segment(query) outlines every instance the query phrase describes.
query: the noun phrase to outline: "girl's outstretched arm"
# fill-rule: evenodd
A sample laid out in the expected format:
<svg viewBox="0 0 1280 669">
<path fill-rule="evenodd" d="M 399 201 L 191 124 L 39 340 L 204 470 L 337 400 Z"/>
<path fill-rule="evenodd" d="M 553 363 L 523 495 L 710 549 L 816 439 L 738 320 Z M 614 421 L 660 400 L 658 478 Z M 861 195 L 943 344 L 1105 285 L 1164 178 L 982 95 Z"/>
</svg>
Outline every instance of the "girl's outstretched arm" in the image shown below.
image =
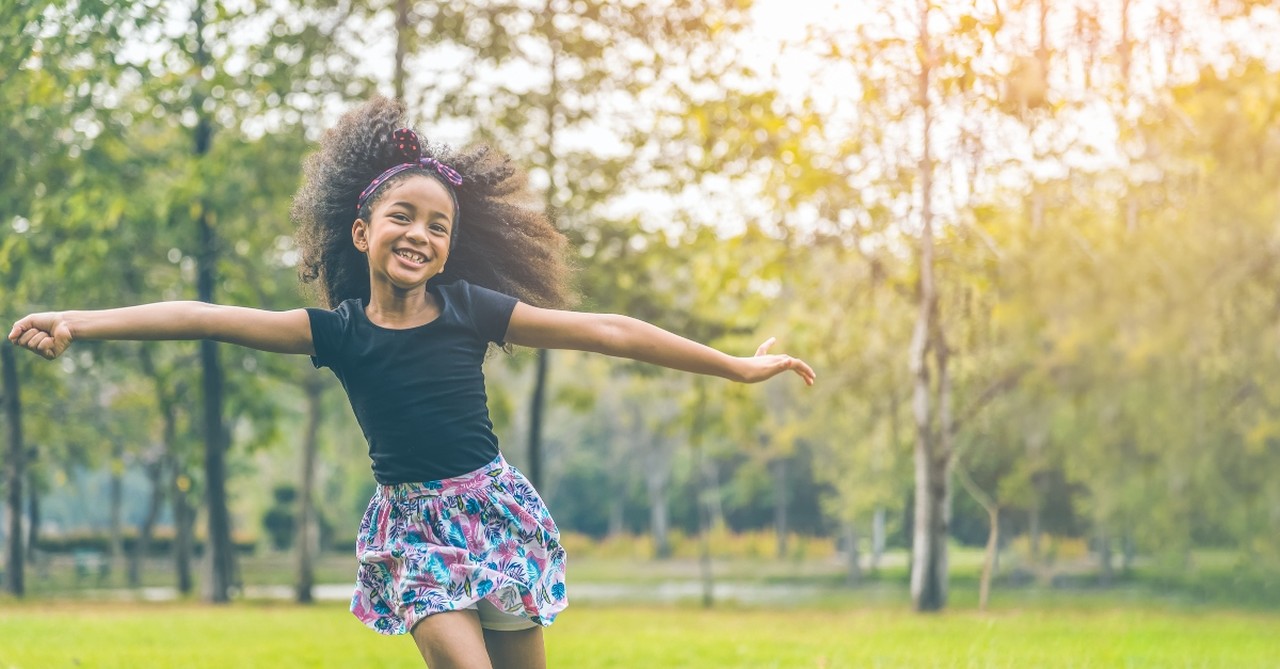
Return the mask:
<svg viewBox="0 0 1280 669">
<path fill-rule="evenodd" d="M 167 340 L 212 339 L 270 352 L 314 354 L 309 319 L 304 309 L 277 312 L 243 307 L 224 306 L 192 301 L 174 301 L 95 311 L 44 312 L 28 315 L 15 323 L 8 336 L 10 341 L 48 359 L 58 358 L 75 340 Z"/>
<path fill-rule="evenodd" d="M 758 348 L 754 357 L 735 357 L 679 336 L 650 324 L 627 316 L 576 312 L 537 308 L 521 302 L 516 305 L 508 326 L 506 341 L 514 344 L 537 348 L 581 350 L 628 358 L 683 371 L 718 376 L 736 381 L 750 383 L 762 381 L 788 370 L 794 371 L 809 385 L 814 384 L 815 374 L 811 367 L 799 359 L 786 355 L 770 355 L 766 352 L 775 340 L 771 337 Z"/>
</svg>

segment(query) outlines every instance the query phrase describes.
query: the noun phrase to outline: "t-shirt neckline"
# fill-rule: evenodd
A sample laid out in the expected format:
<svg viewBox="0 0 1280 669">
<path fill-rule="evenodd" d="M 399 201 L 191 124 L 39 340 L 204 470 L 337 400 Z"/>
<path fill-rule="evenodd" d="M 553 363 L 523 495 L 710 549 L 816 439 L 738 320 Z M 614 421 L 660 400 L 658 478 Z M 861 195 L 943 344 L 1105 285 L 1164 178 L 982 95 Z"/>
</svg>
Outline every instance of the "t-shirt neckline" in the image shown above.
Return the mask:
<svg viewBox="0 0 1280 669">
<path fill-rule="evenodd" d="M 445 314 L 446 300 L 443 291 L 438 290 L 439 285 L 426 287 L 429 292 L 436 297 L 440 311 L 435 318 L 423 324 L 402 328 L 395 328 L 379 325 L 371 320 L 365 310 L 366 306 L 363 299 L 357 299 L 358 312 L 363 320 L 374 329 L 389 332 L 412 332 L 432 326 L 441 321 Z"/>
</svg>

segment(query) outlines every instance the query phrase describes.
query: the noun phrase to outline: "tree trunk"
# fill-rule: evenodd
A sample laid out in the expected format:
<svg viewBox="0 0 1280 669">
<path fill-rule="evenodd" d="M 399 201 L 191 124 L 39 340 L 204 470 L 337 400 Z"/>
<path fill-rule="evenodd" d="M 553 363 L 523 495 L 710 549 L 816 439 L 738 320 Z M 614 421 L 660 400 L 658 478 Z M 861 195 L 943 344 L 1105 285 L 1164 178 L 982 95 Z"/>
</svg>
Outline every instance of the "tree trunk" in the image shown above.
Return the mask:
<svg viewBox="0 0 1280 669">
<path fill-rule="evenodd" d="M 872 549 L 869 567 L 871 573 L 878 573 L 879 566 L 885 550 L 886 542 L 886 509 L 882 506 L 877 506 L 873 514 L 872 531 Z"/>
<path fill-rule="evenodd" d="M 559 102 L 558 51 L 556 41 L 552 0 L 547 0 L 544 12 L 545 37 L 550 48 L 549 87 L 544 111 L 546 116 L 544 166 L 547 172 L 548 186 L 545 201 L 549 216 L 554 208 L 556 193 L 556 161 L 555 144 L 557 135 L 556 114 Z M 542 466 L 544 457 L 542 446 L 542 426 L 546 408 L 546 393 L 549 372 L 550 352 L 540 348 L 537 353 L 537 362 L 533 395 L 530 409 L 531 415 L 528 445 L 529 477 L 536 489 L 543 485 Z"/>
<path fill-rule="evenodd" d="M 1035 425 L 1027 435 L 1025 441 L 1031 466 L 1031 484 L 1032 494 L 1030 503 L 1028 525 L 1030 559 L 1033 565 L 1038 565 L 1041 559 L 1042 525 L 1042 502 L 1045 494 L 1044 457 L 1044 448 L 1047 435 L 1040 425 Z M 1039 416 L 1034 420 L 1039 421 Z"/>
<path fill-rule="evenodd" d="M 27 487 L 28 493 L 28 522 L 26 542 L 26 556 L 28 561 L 37 565 L 38 574 L 48 572 L 41 572 L 39 563 L 36 555 L 39 545 L 39 534 L 41 522 L 40 501 L 40 490 L 34 479 L 29 479 Z M 34 453 L 27 453 L 30 457 L 29 463 L 34 460 Z M 31 473 L 29 467 L 27 472 Z"/>
<path fill-rule="evenodd" d="M 14 348 L 6 342 L 0 342 L 0 373 L 3 377 L 4 409 L 8 432 L 7 475 L 6 479 L 8 519 L 6 560 L 4 573 L 6 590 L 15 597 L 22 597 L 25 592 L 24 575 L 25 571 L 22 522 L 23 486 L 25 475 L 25 448 L 23 442 L 19 378 L 16 367 L 17 363 Z"/>
<path fill-rule="evenodd" d="M 219 603 L 228 601 L 235 571 L 229 512 L 225 489 L 226 472 L 224 431 L 221 416 L 223 393 L 223 380 L 216 341 L 203 340 L 200 349 L 203 372 L 204 454 L 204 486 L 207 515 L 207 544 L 210 582 L 206 595 L 209 601 Z M 200 268 L 201 301 L 212 302 L 213 271 L 211 257 Z M 213 231 L 208 222 L 208 214 L 204 212 L 201 216 L 202 241 L 209 257 L 213 255 Z"/>
<path fill-rule="evenodd" d="M 727 525 L 721 495 L 721 487 L 719 479 L 719 468 L 717 462 L 709 457 L 703 457 L 702 462 L 702 478 L 705 489 L 705 497 L 708 513 L 708 526 L 713 532 L 722 530 Z"/>
<path fill-rule="evenodd" d="M 393 81 L 396 100 L 404 102 L 406 93 L 405 86 L 406 73 L 404 64 L 412 37 L 409 33 L 412 28 L 409 14 L 410 8 L 410 0 L 396 0 L 396 46 Z"/>
<path fill-rule="evenodd" d="M 858 539 L 856 525 L 854 522 L 846 520 L 843 524 L 844 536 L 845 542 L 848 550 L 847 561 L 846 583 L 851 586 L 857 584 L 862 579 L 862 572 L 860 562 L 860 555 L 858 549 Z"/>
<path fill-rule="evenodd" d="M 189 501 L 191 482 L 177 452 L 177 419 L 173 402 L 162 398 L 161 407 L 163 422 L 164 458 L 164 474 L 169 477 L 169 490 L 174 527 L 174 536 L 172 544 L 172 557 L 175 569 L 177 590 L 182 595 L 189 595 L 194 591 L 191 565 L 194 540 L 194 512 Z M 165 395 L 159 389 L 158 379 L 158 393 Z"/>
<path fill-rule="evenodd" d="M 979 611 L 985 612 L 989 601 L 990 585 L 996 565 L 999 537 L 999 506 L 994 506 L 988 510 L 990 527 L 988 540 L 984 556 L 983 570 L 981 576 L 979 598 Z"/>
<path fill-rule="evenodd" d="M 190 489 L 190 480 L 181 464 L 178 449 L 176 404 L 182 390 L 167 387 L 166 382 L 155 366 L 148 347 L 144 346 L 139 349 L 139 362 L 144 372 L 152 379 L 155 389 L 156 400 L 162 419 L 161 451 L 156 466 L 156 473 L 160 481 L 169 480 L 167 485 L 162 484 L 157 499 L 164 499 L 164 488 L 168 489 L 174 526 L 174 536 L 171 547 L 177 581 L 177 589 L 181 595 L 188 595 L 192 593 L 191 563 L 193 539 L 193 512 L 190 508 L 187 497 Z"/>
<path fill-rule="evenodd" d="M 655 444 L 646 473 L 646 490 L 649 503 L 650 517 L 650 531 L 653 543 L 655 557 L 659 559 L 669 558 L 672 552 L 669 537 L 669 515 L 666 494 L 666 485 L 668 476 L 666 461 L 656 452 L 659 447 Z"/>
<path fill-rule="evenodd" d="M 1104 586 L 1110 586 L 1113 581 L 1114 574 L 1112 562 L 1112 554 L 1111 539 L 1108 531 L 1105 526 L 1099 529 L 1098 538 L 1098 549 L 1100 573 L 1099 576 L 1100 584 Z"/>
<path fill-rule="evenodd" d="M 122 518 L 123 500 L 124 448 L 123 442 L 117 439 L 113 441 L 111 459 L 109 463 L 109 571 L 113 578 L 124 565 L 125 559 L 123 541 L 123 522 Z"/>
<path fill-rule="evenodd" d="M 229 601 L 235 573 L 235 560 L 225 488 L 226 471 L 225 464 L 226 439 L 222 418 L 223 396 L 223 372 L 219 359 L 218 343 L 203 339 L 200 343 L 203 394 L 205 495 L 207 514 L 207 553 L 210 578 L 206 594 L 209 601 L 217 603 Z M 217 280 L 218 240 L 209 203 L 201 197 L 197 212 L 198 244 L 197 292 L 199 301 L 214 303 Z M 201 78 L 193 89 L 192 103 L 197 119 L 194 135 L 194 157 L 198 163 L 203 161 L 211 146 L 212 125 L 204 108 L 204 86 L 207 82 Z M 203 36 L 205 5 L 199 2 L 193 12 L 195 53 L 193 62 L 201 73 L 211 64 Z"/>
<path fill-rule="evenodd" d="M 776 554 L 779 559 L 785 559 L 788 554 L 788 499 L 789 495 L 788 484 L 787 459 L 780 456 L 770 463 L 774 481 L 774 519 L 776 538 Z"/>
<path fill-rule="evenodd" d="M 619 537 L 625 532 L 624 501 L 624 497 L 620 494 L 615 494 L 610 497 L 609 503 L 608 520 L 606 531 L 606 537 L 611 538 Z"/>
<path fill-rule="evenodd" d="M 542 470 L 542 430 L 543 420 L 546 409 L 546 391 L 548 380 L 548 369 L 550 352 L 540 348 L 537 352 L 535 378 L 532 399 L 530 406 L 530 423 L 528 439 L 528 476 L 535 489 L 540 489 L 543 483 Z"/>
<path fill-rule="evenodd" d="M 889 440 L 877 459 L 875 466 L 877 475 L 887 476 L 887 462 L 889 452 L 898 452 L 901 442 L 901 422 L 900 395 L 896 383 L 891 383 L 888 389 L 889 417 Z M 872 528 L 872 551 L 869 568 L 872 573 L 877 573 L 885 551 L 887 539 L 886 530 L 886 510 L 883 504 L 877 504 L 873 515 Z"/>
<path fill-rule="evenodd" d="M 938 293 L 934 275 L 934 246 L 931 205 L 932 189 L 932 164 L 930 146 L 932 118 L 929 97 L 932 50 L 928 31 L 929 1 L 921 0 L 920 5 L 920 50 L 921 68 L 918 80 L 918 102 L 923 118 L 922 153 L 919 165 L 921 189 L 921 243 L 920 248 L 919 309 L 911 345 L 910 362 L 914 379 L 913 410 L 916 426 L 915 471 L 915 509 L 912 555 L 911 592 L 916 611 L 933 611 L 943 609 L 947 603 L 948 567 L 947 540 L 950 517 L 950 470 L 951 466 L 950 383 L 947 366 L 947 351 L 939 317 Z M 929 401 L 934 389 L 931 383 L 930 352 L 936 369 L 936 406 Z"/>
<path fill-rule="evenodd" d="M 647 488 L 650 505 L 650 530 L 653 542 L 655 558 L 665 559 L 670 557 L 672 553 L 669 536 L 668 508 L 665 493 L 665 476 L 650 474 L 647 478 Z"/>
<path fill-rule="evenodd" d="M 313 491 L 315 483 L 315 464 L 318 447 L 318 429 L 322 419 L 321 406 L 324 386 L 317 379 L 304 382 L 307 404 L 307 420 L 302 447 L 303 454 L 302 479 L 300 484 L 299 513 L 296 542 L 298 553 L 296 592 L 296 602 L 301 603 L 312 603 L 313 597 L 314 571 L 313 567 L 314 517 Z"/>
<path fill-rule="evenodd" d="M 699 497 L 698 509 L 699 529 L 699 571 L 702 590 L 702 607 L 708 609 L 714 607 L 714 579 L 710 546 L 711 521 L 710 512 L 705 497 L 705 490 Z M 699 457 L 706 457 L 700 453 Z"/>
<path fill-rule="evenodd" d="M 697 506 L 699 525 L 699 566 L 702 589 L 702 606 L 707 609 L 714 607 L 714 580 L 712 568 L 710 545 L 712 522 L 711 495 L 718 489 L 717 482 L 713 481 L 710 475 L 712 471 L 703 447 L 703 437 L 706 397 L 704 382 L 699 378 L 694 380 L 696 396 L 694 412 L 690 433 L 690 444 L 693 450 L 697 471 L 701 472 Z"/>
<path fill-rule="evenodd" d="M 626 450 L 627 438 L 618 419 L 618 411 L 609 411 L 610 471 L 610 476 L 613 482 L 613 493 L 609 497 L 607 537 L 611 538 L 620 537 L 625 531 L 625 504 L 627 496 L 623 493 L 628 486 L 629 469 L 626 465 Z"/>
<path fill-rule="evenodd" d="M 1136 555 L 1136 546 L 1133 534 L 1131 529 L 1126 528 L 1121 537 L 1121 557 L 1122 561 L 1121 566 L 1122 573 L 1127 575 L 1131 572 Z"/>
<path fill-rule="evenodd" d="M 962 465 L 957 465 L 955 470 L 961 484 L 989 515 L 989 533 L 984 556 L 983 568 L 980 580 L 979 597 L 979 611 L 985 611 L 988 603 L 991 579 L 997 565 L 999 538 L 999 506 L 994 497 L 981 490 Z"/>
<path fill-rule="evenodd" d="M 151 493 L 145 517 L 140 527 L 133 551 L 130 557 L 128 571 L 128 580 L 130 587 L 140 587 L 142 565 L 151 553 L 151 539 L 164 499 L 164 454 L 162 450 L 146 467 L 147 475 L 151 488 Z"/>
<path fill-rule="evenodd" d="M 951 510 L 950 489 L 951 455 L 946 434 L 948 428 L 932 429 L 927 398 L 928 391 L 926 370 L 917 390 L 917 445 L 915 453 L 915 508 L 912 556 L 911 591 L 914 605 L 917 611 L 931 611 L 943 609 L 947 603 L 948 577 L 948 552 L 947 543 Z M 945 397 L 949 389 L 944 377 L 939 386 L 939 395 Z M 944 423 L 945 411 L 940 411 L 938 423 Z"/>
<path fill-rule="evenodd" d="M 1030 561 L 1037 566 L 1040 562 L 1041 558 L 1041 505 L 1038 498 L 1033 501 L 1029 510 L 1028 530 L 1029 540 Z"/>
<path fill-rule="evenodd" d="M 191 482 L 181 465 L 174 458 L 172 472 L 172 513 L 174 517 L 175 533 L 173 544 L 173 557 L 176 575 L 176 584 L 178 592 L 183 595 L 189 595 L 193 592 L 194 584 L 192 573 L 192 559 L 194 547 L 194 519 L 195 511 L 191 506 L 188 498 Z"/>
</svg>

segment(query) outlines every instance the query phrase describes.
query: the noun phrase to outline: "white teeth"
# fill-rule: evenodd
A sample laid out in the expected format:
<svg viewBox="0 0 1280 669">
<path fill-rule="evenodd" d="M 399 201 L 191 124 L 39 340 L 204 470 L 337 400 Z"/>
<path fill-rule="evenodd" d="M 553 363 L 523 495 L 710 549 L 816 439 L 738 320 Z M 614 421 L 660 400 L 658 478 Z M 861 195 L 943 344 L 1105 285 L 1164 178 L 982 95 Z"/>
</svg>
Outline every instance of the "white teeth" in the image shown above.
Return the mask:
<svg viewBox="0 0 1280 669">
<path fill-rule="evenodd" d="M 426 260 L 425 256 L 420 255 L 412 252 L 400 250 L 395 253 L 400 256 L 418 263 L 424 263 Z"/>
</svg>

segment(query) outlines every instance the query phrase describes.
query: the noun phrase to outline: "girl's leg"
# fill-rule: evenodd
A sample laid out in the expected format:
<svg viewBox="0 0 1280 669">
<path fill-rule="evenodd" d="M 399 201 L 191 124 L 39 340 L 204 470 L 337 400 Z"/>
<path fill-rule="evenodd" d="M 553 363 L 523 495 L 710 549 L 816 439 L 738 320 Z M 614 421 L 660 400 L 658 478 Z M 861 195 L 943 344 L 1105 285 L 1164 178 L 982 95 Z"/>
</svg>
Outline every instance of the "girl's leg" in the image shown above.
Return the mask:
<svg viewBox="0 0 1280 669">
<path fill-rule="evenodd" d="M 429 669 L 492 669 L 486 646 L 486 635 L 482 632 L 477 612 L 473 609 L 447 612 L 430 615 L 419 622 L 410 632 Z"/>
<path fill-rule="evenodd" d="M 483 637 L 494 669 L 546 669 L 546 662 L 542 627 L 538 626 L 533 628 L 517 631 L 483 630 Z"/>
</svg>

